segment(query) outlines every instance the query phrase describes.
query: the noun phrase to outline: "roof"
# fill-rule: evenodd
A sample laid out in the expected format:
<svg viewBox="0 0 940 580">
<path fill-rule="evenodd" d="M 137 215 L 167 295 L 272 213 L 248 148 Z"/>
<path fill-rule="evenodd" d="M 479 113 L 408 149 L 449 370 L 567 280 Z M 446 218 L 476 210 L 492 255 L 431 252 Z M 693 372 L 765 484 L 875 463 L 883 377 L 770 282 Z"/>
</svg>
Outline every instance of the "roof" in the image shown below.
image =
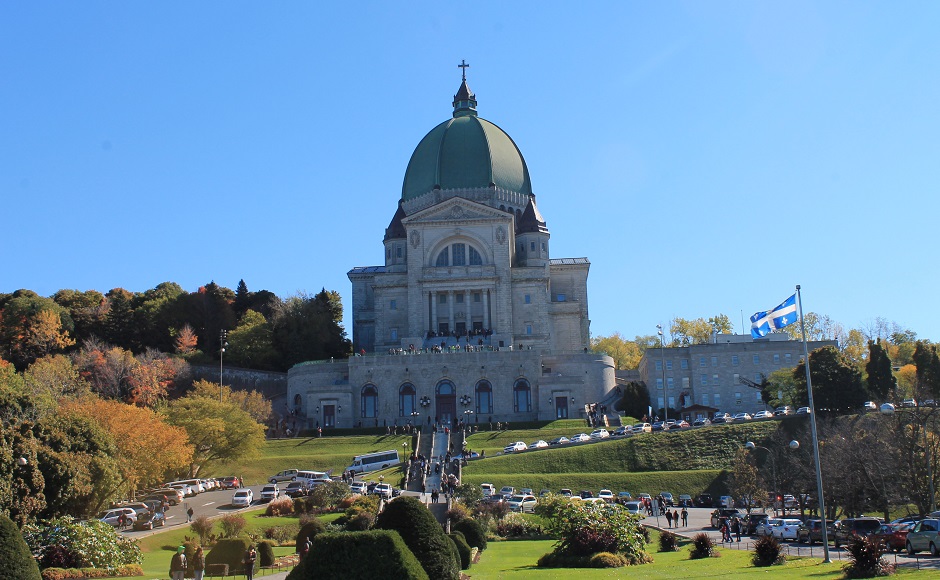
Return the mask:
<svg viewBox="0 0 940 580">
<path fill-rule="evenodd" d="M 408 236 L 401 220 L 406 216 L 401 202 L 398 203 L 398 208 L 389 225 L 386 229 L 385 241 L 392 239 L 404 239 Z"/>
<path fill-rule="evenodd" d="M 517 225 L 517 233 L 548 233 L 546 223 L 537 208 L 535 202 L 535 196 L 532 195 Z"/>
<path fill-rule="evenodd" d="M 350 275 L 357 274 L 380 273 L 386 273 L 386 266 L 369 266 L 367 267 L 355 267 L 351 269 L 348 273 Z"/>
<path fill-rule="evenodd" d="M 587 257 L 583 257 L 581 258 L 570 258 L 550 259 L 550 265 L 578 265 L 591 264 Z"/>
</svg>

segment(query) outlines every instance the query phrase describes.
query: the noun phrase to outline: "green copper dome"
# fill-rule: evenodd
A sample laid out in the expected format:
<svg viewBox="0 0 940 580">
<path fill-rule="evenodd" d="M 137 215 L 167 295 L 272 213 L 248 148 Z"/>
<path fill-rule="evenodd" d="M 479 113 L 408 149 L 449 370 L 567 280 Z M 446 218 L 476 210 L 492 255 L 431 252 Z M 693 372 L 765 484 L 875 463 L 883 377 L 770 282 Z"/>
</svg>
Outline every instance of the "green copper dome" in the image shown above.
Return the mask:
<svg viewBox="0 0 940 580">
<path fill-rule="evenodd" d="M 402 190 L 402 201 L 418 197 L 435 189 L 454 189 L 496 187 L 524 194 L 531 194 L 531 184 L 525 160 L 513 140 L 498 126 L 476 115 L 476 99 L 464 81 L 454 99 L 454 117 L 438 125 L 423 138 L 414 151 L 407 167 Z"/>
</svg>

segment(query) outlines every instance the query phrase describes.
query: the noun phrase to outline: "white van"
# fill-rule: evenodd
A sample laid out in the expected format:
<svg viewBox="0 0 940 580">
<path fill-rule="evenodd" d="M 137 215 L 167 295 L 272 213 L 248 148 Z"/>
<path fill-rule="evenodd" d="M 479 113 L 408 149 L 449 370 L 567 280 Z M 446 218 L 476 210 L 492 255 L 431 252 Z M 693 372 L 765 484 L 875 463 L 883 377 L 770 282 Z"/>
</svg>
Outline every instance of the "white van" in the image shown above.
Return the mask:
<svg viewBox="0 0 940 580">
<path fill-rule="evenodd" d="M 496 490 L 495 485 L 488 483 L 482 483 L 481 486 L 483 497 L 489 497 L 495 494 Z"/>
<path fill-rule="evenodd" d="M 394 466 L 400 463 L 397 449 L 354 456 L 352 464 L 345 470 L 357 473 L 369 472 Z"/>
<path fill-rule="evenodd" d="M 323 483 L 324 480 L 330 480 L 330 472 L 325 472 L 301 470 L 296 472 L 294 481 L 303 482 L 306 487 L 310 488 L 317 484 Z"/>
<path fill-rule="evenodd" d="M 276 483 L 284 481 L 296 481 L 297 479 L 298 469 L 287 469 L 289 470 L 284 470 L 268 478 L 269 483 Z"/>
</svg>

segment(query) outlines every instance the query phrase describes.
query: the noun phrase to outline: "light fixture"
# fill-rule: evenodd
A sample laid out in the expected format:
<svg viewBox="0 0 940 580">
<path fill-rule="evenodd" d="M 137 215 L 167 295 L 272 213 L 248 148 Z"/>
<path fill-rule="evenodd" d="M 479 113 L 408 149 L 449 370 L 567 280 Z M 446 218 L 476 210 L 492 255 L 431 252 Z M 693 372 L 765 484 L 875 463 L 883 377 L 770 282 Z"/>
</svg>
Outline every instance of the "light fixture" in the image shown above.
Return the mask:
<svg viewBox="0 0 940 580">
<path fill-rule="evenodd" d="M 318 406 L 316 406 L 315 412 L 318 414 L 320 411 L 320 407 Z"/>
<path fill-rule="evenodd" d="M 337 412 L 341 412 L 342 411 L 342 407 L 340 404 L 337 408 Z"/>
<path fill-rule="evenodd" d="M 29 463 L 28 462 L 27 458 L 22 456 L 17 459 L 17 462 L 20 467 L 25 466 Z"/>
</svg>

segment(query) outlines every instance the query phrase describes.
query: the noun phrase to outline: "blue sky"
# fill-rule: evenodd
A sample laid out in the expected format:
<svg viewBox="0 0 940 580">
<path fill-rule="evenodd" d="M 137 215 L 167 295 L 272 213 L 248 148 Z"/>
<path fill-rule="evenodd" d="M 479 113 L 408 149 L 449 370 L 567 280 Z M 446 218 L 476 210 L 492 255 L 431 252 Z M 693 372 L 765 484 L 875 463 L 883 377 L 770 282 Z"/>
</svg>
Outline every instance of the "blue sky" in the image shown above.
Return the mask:
<svg viewBox="0 0 940 580">
<path fill-rule="evenodd" d="M 479 99 L 479 114 L 509 132 L 525 156 L 540 209 L 552 234 L 552 257 L 589 257 L 592 334 L 652 334 L 660 321 L 727 314 L 741 332 L 741 318 L 778 304 L 801 283 L 805 310 L 826 314 L 851 329 L 880 316 L 940 341 L 940 310 L 931 305 L 940 284 L 936 245 L 937 192 L 940 187 L 940 79 L 938 75 L 940 4 L 935 2 L 466 2 L 464 3 L 0 2 L 0 197 L 3 209 L 1 293 L 25 287 L 47 296 L 62 288 L 141 291 L 171 280 L 192 291 L 211 280 L 233 289 L 243 277 L 250 290 L 266 289 L 285 297 L 299 291 L 338 290 L 350 305 L 349 268 L 383 263 L 383 232 L 395 211 L 408 158 L 424 134 L 449 116 L 463 58 L 470 63 L 468 83 Z"/>
</svg>

